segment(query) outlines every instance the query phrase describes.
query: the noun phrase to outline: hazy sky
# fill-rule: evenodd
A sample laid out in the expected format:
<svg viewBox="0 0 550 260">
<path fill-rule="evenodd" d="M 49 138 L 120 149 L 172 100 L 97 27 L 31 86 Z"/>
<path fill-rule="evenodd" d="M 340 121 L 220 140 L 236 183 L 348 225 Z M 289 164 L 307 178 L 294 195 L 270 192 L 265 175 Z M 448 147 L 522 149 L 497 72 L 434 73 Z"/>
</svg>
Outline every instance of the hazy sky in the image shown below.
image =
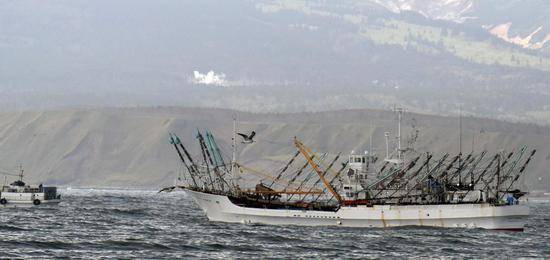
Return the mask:
<svg viewBox="0 0 550 260">
<path fill-rule="evenodd" d="M 361 1 L 345 1 L 340 5 L 322 1 L 178 1 L 172 0 L 150 1 L 131 0 L 109 1 L 23 1 L 0 2 L 0 108 L 5 109 L 83 106 L 128 106 L 171 105 L 224 107 L 255 111 L 282 111 L 321 110 L 365 107 L 386 108 L 395 103 L 403 103 L 418 112 L 433 113 L 453 112 L 457 103 L 465 103 L 465 109 L 473 114 L 514 119 L 529 117 L 531 121 L 547 121 L 545 106 L 550 100 L 545 93 L 549 80 L 550 63 L 548 43 L 538 50 L 526 50 L 490 34 L 489 29 L 500 24 L 511 23 L 509 36 L 525 36 L 543 26 L 532 38 L 534 42 L 541 42 L 548 33 L 547 2 L 535 1 L 520 5 L 515 2 L 504 5 L 497 1 L 460 1 L 456 4 L 441 5 L 439 1 Z M 531 99 L 531 104 L 516 102 L 518 97 Z M 402 12 L 406 9 L 418 12 Z"/>
</svg>

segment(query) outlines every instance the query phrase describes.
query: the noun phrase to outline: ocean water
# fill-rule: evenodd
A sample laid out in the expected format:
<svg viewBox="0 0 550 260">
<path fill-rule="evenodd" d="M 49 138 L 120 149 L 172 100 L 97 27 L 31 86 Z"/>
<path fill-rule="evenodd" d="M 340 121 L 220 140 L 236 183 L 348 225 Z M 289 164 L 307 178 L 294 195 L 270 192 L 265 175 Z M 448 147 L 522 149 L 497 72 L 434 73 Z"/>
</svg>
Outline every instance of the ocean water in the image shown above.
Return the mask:
<svg viewBox="0 0 550 260">
<path fill-rule="evenodd" d="M 11 208 L 0 209 L 0 258 L 35 258 L 39 259 L 56 258 L 113 259 L 128 258 L 153 259 L 194 258 L 408 258 L 413 257 L 428 258 L 550 258 L 550 203 L 544 200 L 531 202 L 531 214 L 525 232 L 492 231 L 476 229 L 446 229 L 409 227 L 405 228 L 379 229 L 279 226 L 233 224 L 209 222 L 201 211 L 184 192 L 161 193 L 150 191 L 76 190 L 62 191 L 64 201 L 56 206 L 43 206 L 36 208 L 17 209 Z"/>
</svg>

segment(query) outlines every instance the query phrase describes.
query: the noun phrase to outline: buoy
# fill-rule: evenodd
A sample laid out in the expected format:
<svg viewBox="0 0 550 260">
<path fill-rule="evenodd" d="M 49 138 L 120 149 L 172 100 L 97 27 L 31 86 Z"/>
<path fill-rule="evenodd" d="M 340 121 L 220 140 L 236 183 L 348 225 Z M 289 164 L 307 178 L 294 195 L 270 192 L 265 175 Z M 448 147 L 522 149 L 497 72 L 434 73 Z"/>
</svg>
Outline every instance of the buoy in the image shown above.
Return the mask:
<svg viewBox="0 0 550 260">
<path fill-rule="evenodd" d="M 35 199 L 33 202 L 34 205 L 40 205 L 41 203 L 42 202 L 38 199 Z"/>
</svg>

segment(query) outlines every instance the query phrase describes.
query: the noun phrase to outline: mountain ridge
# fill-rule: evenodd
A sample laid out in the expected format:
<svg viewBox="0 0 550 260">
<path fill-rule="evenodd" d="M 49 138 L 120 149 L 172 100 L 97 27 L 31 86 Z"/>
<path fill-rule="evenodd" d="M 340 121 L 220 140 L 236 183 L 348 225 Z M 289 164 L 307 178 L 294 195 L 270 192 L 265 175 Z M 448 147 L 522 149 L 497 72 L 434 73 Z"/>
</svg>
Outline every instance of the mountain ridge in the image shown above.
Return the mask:
<svg viewBox="0 0 550 260">
<path fill-rule="evenodd" d="M 62 186 L 81 187 L 109 187 L 154 188 L 172 184 L 179 171 L 183 170 L 175 153 L 168 142 L 168 133 L 173 132 L 179 135 L 193 155 L 200 154 L 194 137 L 197 129 L 209 129 L 216 137 L 227 161 L 231 153 L 232 118 L 236 115 L 239 120 L 239 130 L 245 132 L 253 130 L 257 132 L 256 143 L 238 148 L 241 162 L 252 167 L 267 170 L 280 167 L 296 149 L 291 145 L 294 135 L 318 152 L 328 152 L 331 156 L 341 152 L 344 156 L 351 151 L 369 150 L 371 134 L 375 152 L 384 154 L 384 132 L 390 131 L 394 137 L 396 122 L 392 111 L 374 110 L 348 110 L 321 112 L 283 113 L 252 113 L 223 109 L 163 107 L 159 108 L 111 108 L 82 110 L 30 111 L 0 114 L 0 166 L 5 170 L 14 170 L 20 163 L 25 167 L 28 181 Z M 513 123 L 475 118 L 463 117 L 463 147 L 465 152 L 474 149 L 477 153 L 483 149 L 494 151 L 518 149 L 524 144 L 538 151 L 524 184 L 532 189 L 544 189 L 550 180 L 544 168 L 550 158 L 550 128 L 533 124 Z M 421 132 L 414 147 L 418 152 L 430 151 L 438 155 L 443 152 L 458 153 L 458 118 L 452 118 L 409 113 L 405 115 L 403 135 L 405 144 L 413 126 Z"/>
<path fill-rule="evenodd" d="M 550 81 L 550 57 L 547 46 L 537 50 L 526 49 L 491 35 L 483 26 L 511 22 L 508 39 L 520 35 L 522 39 L 542 25 L 541 31 L 532 37 L 532 43 L 543 40 L 538 35 L 547 29 L 545 16 L 547 2 L 531 1 L 522 6 L 515 1 L 475 1 L 479 20 L 460 23 L 430 19 L 412 11 L 393 13 L 375 2 L 350 0 L 336 2 L 286 0 L 231 1 L 121 0 L 116 2 L 101 0 L 91 2 L 62 0 L 56 2 L 24 1 L 0 2 L 0 68 L 0 109 L 4 110 L 115 106 L 187 106 L 214 107 L 267 112 L 317 111 L 351 108 L 386 108 L 398 103 L 420 113 L 452 115 L 458 113 L 460 103 L 465 114 L 506 120 L 550 124 L 550 94 L 547 89 Z"/>
</svg>

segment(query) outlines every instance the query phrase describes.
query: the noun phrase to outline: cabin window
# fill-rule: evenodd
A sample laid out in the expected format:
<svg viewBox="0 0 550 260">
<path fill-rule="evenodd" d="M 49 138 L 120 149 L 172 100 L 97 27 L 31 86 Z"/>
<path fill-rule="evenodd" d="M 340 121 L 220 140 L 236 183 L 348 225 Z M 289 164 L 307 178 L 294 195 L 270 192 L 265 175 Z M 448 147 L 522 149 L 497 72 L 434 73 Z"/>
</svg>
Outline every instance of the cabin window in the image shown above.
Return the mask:
<svg viewBox="0 0 550 260">
<path fill-rule="evenodd" d="M 366 161 L 364 156 L 362 159 L 362 163 L 365 163 Z"/>
</svg>

